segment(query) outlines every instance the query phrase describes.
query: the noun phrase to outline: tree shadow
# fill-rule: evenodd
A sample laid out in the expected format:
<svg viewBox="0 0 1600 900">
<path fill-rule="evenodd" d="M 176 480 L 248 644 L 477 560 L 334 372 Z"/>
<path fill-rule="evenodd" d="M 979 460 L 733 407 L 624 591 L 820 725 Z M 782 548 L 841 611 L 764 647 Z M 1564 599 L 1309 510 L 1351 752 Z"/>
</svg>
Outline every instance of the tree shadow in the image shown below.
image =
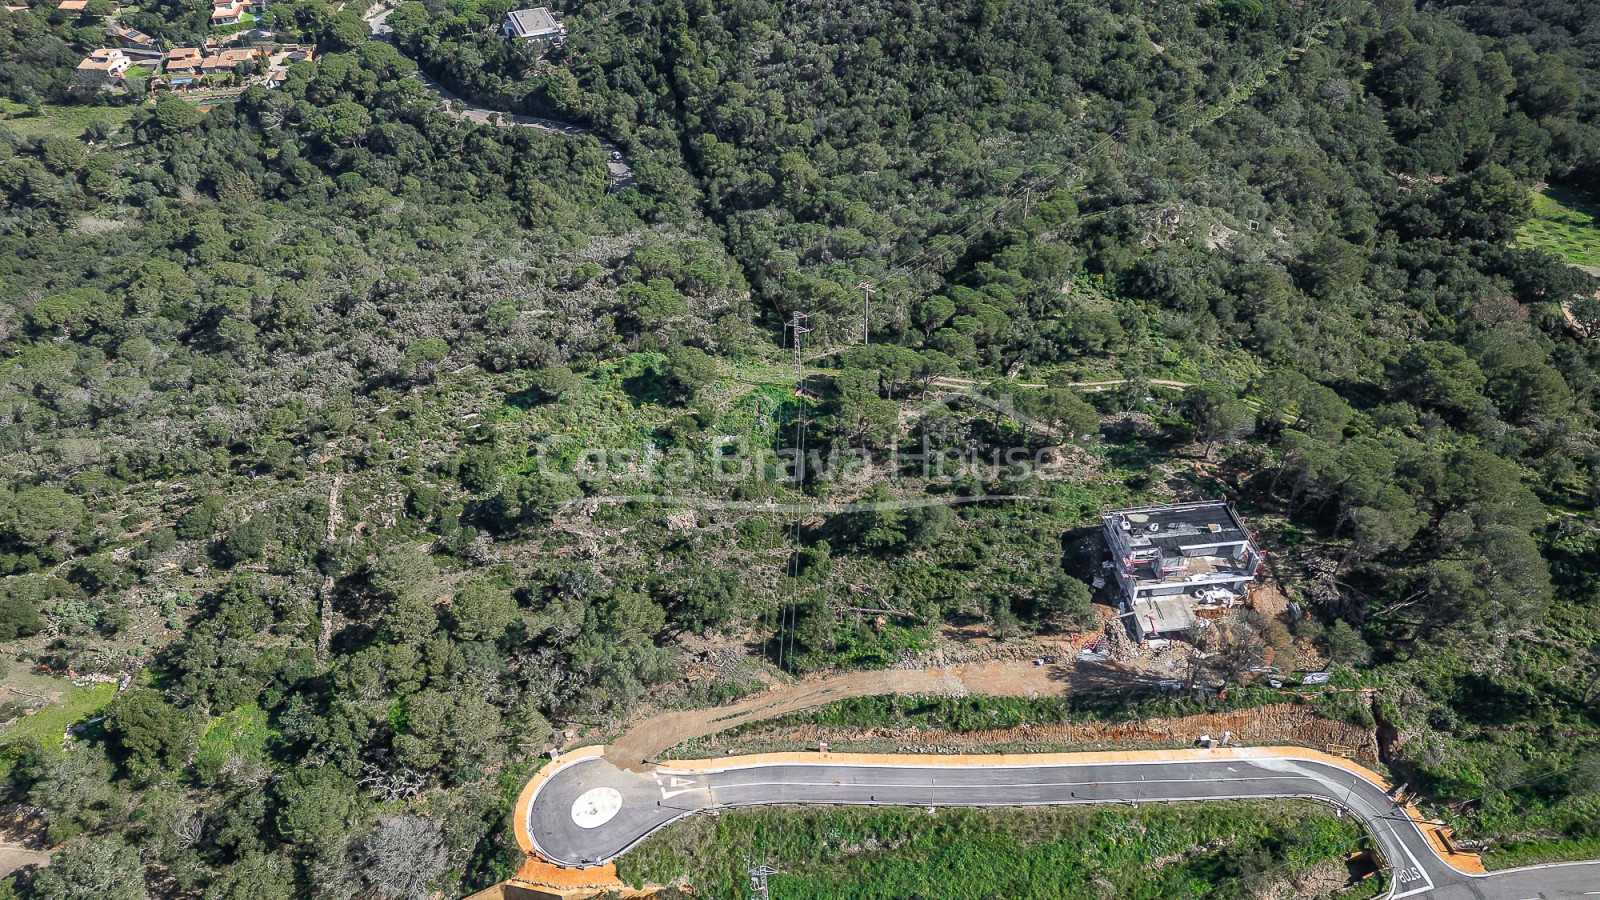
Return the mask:
<svg viewBox="0 0 1600 900">
<path fill-rule="evenodd" d="M 664 375 L 656 369 L 649 369 L 639 374 L 622 379 L 621 386 L 624 393 L 635 407 L 651 404 L 665 406 L 673 401 L 674 395 Z"/>
</svg>

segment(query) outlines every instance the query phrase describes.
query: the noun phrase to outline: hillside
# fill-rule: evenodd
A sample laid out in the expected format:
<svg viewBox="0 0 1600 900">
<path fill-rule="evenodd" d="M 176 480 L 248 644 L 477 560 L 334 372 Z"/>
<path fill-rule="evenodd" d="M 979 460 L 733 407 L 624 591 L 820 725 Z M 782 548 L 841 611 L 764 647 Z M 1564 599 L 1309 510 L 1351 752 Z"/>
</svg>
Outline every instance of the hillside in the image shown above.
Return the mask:
<svg viewBox="0 0 1600 900">
<path fill-rule="evenodd" d="M 1337 689 L 1305 693 L 1312 710 L 1377 734 L 1380 761 L 1460 831 L 1537 858 L 1591 855 L 1600 808 L 1599 296 L 1535 185 L 1579 209 L 1600 159 L 1592 42 L 1561 3 L 1479 4 L 961 0 L 895 2 L 640 0 L 559 8 L 570 37 L 539 53 L 499 36 L 504 3 L 404 1 L 389 18 L 395 45 L 370 40 L 358 12 L 312 1 L 272 7 L 281 33 L 324 48 L 277 87 L 242 87 L 236 101 L 69 105 L 73 66 L 104 34 L 57 9 L 0 13 L 0 447 L 0 635 L 11 670 L 134 676 L 97 719 L 64 743 L 41 727 L 0 731 L 6 798 L 39 811 L 59 864 L 10 883 L 26 897 L 66 897 L 95 872 L 114 872 L 105 895 L 234 898 L 458 895 L 499 880 L 519 862 L 504 823 L 525 776 L 546 749 L 613 736 L 642 711 L 718 705 L 810 673 L 955 661 L 969 643 L 1070 649 L 1121 627 L 1100 588 L 1099 513 L 1118 506 L 1225 496 L 1248 518 L 1287 602 L 1232 614 L 1188 655 L 1073 683 L 1074 699 L 1108 719 L 1149 709 L 1162 680 L 1265 688 L 1260 668 L 1332 667 Z M 612 191 L 608 146 L 592 135 L 484 125 L 449 113 L 414 73 L 417 65 L 476 103 L 583 124 L 625 152 L 636 181 Z M 158 3 L 129 16 L 170 42 L 204 36 L 204 9 Z M 1228 710 L 1229 699 L 1196 692 L 1183 711 Z M 1277 845 L 1258 852 L 1249 883 L 1283 856 Z"/>
</svg>

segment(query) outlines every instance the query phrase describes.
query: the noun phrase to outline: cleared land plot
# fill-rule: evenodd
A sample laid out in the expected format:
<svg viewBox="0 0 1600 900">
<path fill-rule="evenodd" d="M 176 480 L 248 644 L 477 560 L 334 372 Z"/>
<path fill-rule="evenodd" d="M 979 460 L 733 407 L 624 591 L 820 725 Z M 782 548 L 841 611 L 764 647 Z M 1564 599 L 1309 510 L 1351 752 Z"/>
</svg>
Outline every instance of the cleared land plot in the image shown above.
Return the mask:
<svg viewBox="0 0 1600 900">
<path fill-rule="evenodd" d="M 104 122 L 115 130 L 126 124 L 137 108 L 132 106 L 59 106 L 45 105 L 38 116 L 29 116 L 25 105 L 8 100 L 0 100 L 0 126 L 25 137 L 38 137 L 56 135 L 74 138 L 80 137 L 92 122 Z"/>
<path fill-rule="evenodd" d="M 1519 232 L 1518 241 L 1521 245 L 1545 250 L 1560 257 L 1569 264 L 1584 266 L 1600 266 L 1600 206 L 1592 199 L 1566 188 L 1552 187 L 1533 195 L 1534 216 Z"/>
<path fill-rule="evenodd" d="M 58 749 L 68 726 L 98 715 L 116 695 L 116 684 L 103 683 L 85 686 L 69 685 L 54 705 L 46 706 L 0 729 L 0 776 L 9 773 L 16 763 L 20 752 L 35 746 L 47 750 Z"/>
</svg>

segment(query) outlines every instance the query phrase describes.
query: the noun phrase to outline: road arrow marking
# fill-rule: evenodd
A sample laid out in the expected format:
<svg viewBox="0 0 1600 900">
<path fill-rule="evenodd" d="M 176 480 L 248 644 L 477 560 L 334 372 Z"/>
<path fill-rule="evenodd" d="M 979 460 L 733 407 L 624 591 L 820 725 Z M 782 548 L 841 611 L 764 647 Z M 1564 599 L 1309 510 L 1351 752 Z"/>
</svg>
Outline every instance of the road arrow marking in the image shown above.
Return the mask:
<svg viewBox="0 0 1600 900">
<path fill-rule="evenodd" d="M 660 788 L 662 799 L 666 800 L 699 789 L 695 781 L 672 776 L 668 785 Z M 668 790 L 669 786 L 678 790 Z"/>
</svg>

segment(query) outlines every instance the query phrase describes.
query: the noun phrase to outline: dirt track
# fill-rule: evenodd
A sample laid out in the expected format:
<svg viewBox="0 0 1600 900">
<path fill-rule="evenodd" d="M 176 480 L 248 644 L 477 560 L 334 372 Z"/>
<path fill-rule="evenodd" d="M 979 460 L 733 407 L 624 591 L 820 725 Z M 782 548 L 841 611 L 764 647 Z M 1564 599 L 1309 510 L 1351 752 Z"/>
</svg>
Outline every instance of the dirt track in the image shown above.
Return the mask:
<svg viewBox="0 0 1600 900">
<path fill-rule="evenodd" d="M 606 748 L 605 758 L 618 767 L 635 770 L 679 744 L 751 723 L 769 720 L 843 699 L 883 695 L 963 696 L 969 694 L 1028 697 L 1062 696 L 1075 690 L 1103 688 L 1107 678 L 1127 684 L 1140 678 L 1113 665 L 1037 666 L 1017 660 L 997 660 L 940 668 L 851 672 L 783 685 L 729 706 L 663 713 L 638 721 Z M 1325 718 L 1307 707 L 1282 703 L 1249 709 L 1133 722 L 1097 722 L 956 733 L 907 729 L 837 729 L 808 725 L 757 735 L 730 745 L 828 741 L 843 750 L 856 743 L 887 744 L 930 752 L 963 752 L 1003 746 L 1169 746 L 1189 743 L 1206 732 L 1220 739 L 1225 731 L 1239 744 L 1292 743 L 1349 754 L 1369 762 L 1378 759 L 1375 739 L 1370 731 Z"/>
<path fill-rule="evenodd" d="M 1071 690 L 1059 667 L 1012 662 L 990 662 L 959 667 L 919 670 L 892 670 L 853 672 L 774 688 L 758 696 L 729 706 L 659 714 L 636 724 L 606 748 L 606 758 L 616 766 L 638 770 L 646 760 L 682 742 L 746 724 L 853 697 L 895 694 L 920 694 L 958 696 L 970 693 L 1010 696 L 1060 696 Z"/>
<path fill-rule="evenodd" d="M 33 850 L 7 843 L 0 845 L 0 877 L 5 877 L 26 866 L 33 865 L 44 867 L 48 865 L 52 855 L 51 851 L 39 850 Z"/>
</svg>

